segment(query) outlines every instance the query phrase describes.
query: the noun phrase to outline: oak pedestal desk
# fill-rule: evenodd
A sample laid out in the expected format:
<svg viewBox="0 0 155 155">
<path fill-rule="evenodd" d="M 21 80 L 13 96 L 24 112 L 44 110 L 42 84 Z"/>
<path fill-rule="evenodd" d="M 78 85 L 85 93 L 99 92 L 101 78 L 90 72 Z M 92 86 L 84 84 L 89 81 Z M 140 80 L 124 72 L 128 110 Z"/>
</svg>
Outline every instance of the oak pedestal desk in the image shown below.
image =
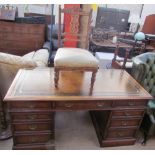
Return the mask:
<svg viewBox="0 0 155 155">
<path fill-rule="evenodd" d="M 54 142 L 54 115 L 56 111 L 74 111 L 83 110 L 90 111 L 91 116 L 98 138 L 101 147 L 110 146 L 133 145 L 136 139 L 135 137 L 137 130 L 138 130 L 142 120 L 147 102 L 147 101 L 153 97 L 146 92 L 126 71 L 113 69 L 105 70 L 99 70 L 97 74 L 92 93 L 89 93 L 91 73 L 87 72 L 74 72 L 68 71 L 60 73 L 59 86 L 57 90 L 54 86 L 54 71 L 50 68 L 40 68 L 32 70 L 20 70 L 16 76 L 7 93 L 4 99 L 8 104 L 11 117 L 11 121 L 13 136 L 13 149 L 55 149 Z"/>
</svg>

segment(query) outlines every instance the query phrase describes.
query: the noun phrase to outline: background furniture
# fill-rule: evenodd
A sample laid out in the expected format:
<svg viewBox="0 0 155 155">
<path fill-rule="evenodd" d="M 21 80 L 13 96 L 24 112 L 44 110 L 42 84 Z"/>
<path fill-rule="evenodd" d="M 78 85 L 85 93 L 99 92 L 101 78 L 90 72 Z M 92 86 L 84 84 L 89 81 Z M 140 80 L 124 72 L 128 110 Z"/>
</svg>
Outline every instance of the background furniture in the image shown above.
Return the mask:
<svg viewBox="0 0 155 155">
<path fill-rule="evenodd" d="M 119 44 L 118 44 L 115 50 L 114 56 L 112 60 L 111 68 L 120 69 L 126 69 L 130 74 L 132 67 L 132 61 L 133 60 L 129 59 L 129 55 L 131 50 L 131 48 L 126 48 L 125 50 L 125 54 L 124 58 L 120 58 L 119 55 Z"/>
<path fill-rule="evenodd" d="M 64 33 L 69 33 L 70 33 L 70 30 L 71 32 L 73 22 L 77 22 L 75 23 L 79 25 L 80 21 L 75 21 L 75 19 L 73 19 L 71 14 L 65 13 L 64 14 Z M 77 45 L 78 41 L 65 41 L 64 43 L 64 47 L 77 47 Z M 70 8 L 77 7 L 75 8 L 80 8 L 80 4 L 64 4 L 64 9 L 66 10 Z M 77 40 L 78 39 L 77 36 L 72 36 L 68 34 L 68 35 L 66 34 L 65 37 L 65 39 L 73 39 Z M 77 30 L 75 31 L 79 31 L 79 27 L 77 25 Z"/>
<path fill-rule="evenodd" d="M 90 44 L 90 50 L 93 52 L 100 52 L 98 51 L 109 53 L 109 52 L 113 53 L 116 46 L 112 42 L 112 38 L 117 35 L 121 32 L 127 32 L 129 28 L 128 25 L 128 20 L 130 12 L 131 11 L 117 9 L 111 8 L 102 7 L 98 7 L 96 21 L 95 27 L 93 28 L 92 37 Z M 98 34 L 97 35 L 99 38 L 98 42 L 97 39 L 94 39 L 94 32 L 99 30 Z M 124 48 L 124 46 L 129 46 L 126 44 L 121 42 L 120 47 L 123 46 L 122 48 Z"/>
<path fill-rule="evenodd" d="M 29 52 L 34 50 L 38 50 L 42 48 L 45 42 L 45 24 L 33 24 L 27 23 L 29 24 L 21 23 L 22 20 L 26 20 L 24 19 L 19 19 L 21 20 L 20 23 L 14 22 L 8 22 L 0 21 L 0 51 L 12 54 L 20 55 L 21 56 Z M 34 17 L 33 22 L 35 19 Z"/>
<path fill-rule="evenodd" d="M 98 69 L 98 62 L 96 58 L 87 50 L 83 50 L 88 48 L 89 40 L 89 31 L 91 22 L 92 10 L 88 11 L 84 11 L 78 7 L 71 7 L 62 9 L 60 5 L 59 6 L 59 24 L 58 41 L 58 45 L 59 49 L 57 51 L 54 61 L 54 65 L 55 75 L 54 79 L 56 89 L 58 86 L 59 76 L 59 72 L 62 71 L 87 71 L 92 72 L 91 83 L 91 88 L 92 90 L 93 86 L 95 79 L 96 73 Z M 61 29 L 61 19 L 63 14 L 70 17 L 70 31 L 62 32 Z M 82 35 L 79 31 L 80 27 L 79 21 L 83 16 L 85 17 L 85 21 L 87 24 L 87 29 Z M 69 43 L 70 42 L 74 42 L 76 43 L 72 45 L 75 47 L 75 45 L 78 47 L 78 42 L 82 43 L 84 49 L 80 48 L 61 48 L 61 42 L 62 40 L 62 44 L 68 47 L 71 47 Z M 64 43 L 67 42 L 67 44 Z"/>
<path fill-rule="evenodd" d="M 98 8 L 96 22 L 96 23 L 95 27 L 97 28 L 101 28 L 105 30 L 116 30 L 118 32 L 124 32 L 128 31 L 129 27 L 128 26 L 128 20 L 130 12 L 131 11 L 125 10 L 111 8 L 99 7 Z"/>
<path fill-rule="evenodd" d="M 63 111 L 92 110 L 91 114 L 101 147 L 110 146 L 131 145 L 135 143 L 136 139 L 135 137 L 141 123 L 146 105 L 148 100 L 153 98 L 125 71 L 121 70 L 99 70 L 96 77 L 96 81 L 94 84 L 92 95 L 89 95 L 89 79 L 92 74 L 79 72 L 64 72 L 60 75 L 59 90 L 55 88 L 53 79 L 54 77 L 54 70 L 47 68 L 39 68 L 32 70 L 20 70 L 5 97 L 5 101 L 9 102 L 9 109 L 12 120 L 13 142 L 13 149 L 54 149 L 54 111 Z M 72 137 L 68 137 L 69 141 Z"/>
<path fill-rule="evenodd" d="M 35 52 L 31 52 L 21 57 L 22 56 L 18 56 L 4 53 L 0 53 L 0 93 L 1 100 L 0 98 L 1 115 L 0 120 L 3 126 L 1 126 L 0 133 L 0 139 L 6 139 L 10 137 L 11 135 L 9 128 L 9 124 L 10 118 L 8 118 L 7 106 L 8 105 L 4 104 L 3 99 L 18 70 L 21 68 L 34 69 L 32 68 L 39 67 L 43 67 L 47 66 L 48 62 L 49 54 L 48 50 L 44 49 L 41 49 Z"/>
<path fill-rule="evenodd" d="M 5 139 L 9 137 L 10 137 L 9 126 L 9 118 L 5 118 L 7 117 L 7 109 L 6 105 L 4 106 L 3 100 L 4 96 L 7 91 L 19 68 L 28 68 L 31 66 L 35 67 L 42 63 L 42 61 L 39 61 L 37 65 L 35 62 L 30 62 L 30 61 L 35 54 L 35 58 L 33 60 L 36 58 L 40 60 L 44 60 L 44 56 L 46 59 L 49 55 L 47 51 L 42 55 L 39 51 L 36 53 L 31 51 L 36 51 L 44 47 L 45 48 L 49 49 L 49 47 L 45 41 L 45 29 L 46 21 L 45 17 L 39 17 L 41 16 L 37 17 L 30 17 L 16 18 L 14 22 L 4 21 L 0 21 L 0 52 L 9 53 L 13 56 L 9 55 L 7 59 L 7 55 L 1 54 L 0 61 L 0 71 L 1 75 L 0 80 L 1 78 L 0 84 L 1 86 L 0 90 L 1 104 L 3 117 L 0 118 L 0 119 L 4 118 L 5 119 L 1 120 L 3 123 L 3 128 L 1 131 L 1 139 Z M 22 56 L 28 54 L 27 56 L 23 56 L 27 59 L 26 62 L 21 58 L 12 55 L 15 55 Z M 44 65 L 45 67 L 48 61 L 47 59 Z"/>
<path fill-rule="evenodd" d="M 155 53 L 151 52 L 150 52 L 139 55 L 133 58 L 133 63 L 132 76 L 148 91 L 154 98 L 155 96 Z M 144 143 L 145 143 L 147 136 L 155 135 L 155 100 L 150 100 L 148 103 L 148 108 L 141 126 L 144 132 L 145 136 Z"/>
<path fill-rule="evenodd" d="M 155 28 L 154 30 L 155 24 L 155 14 L 150 15 L 146 16 L 145 21 L 143 27 L 141 31 L 146 34 L 155 34 Z M 155 49 L 155 40 L 150 40 L 148 43 L 149 45 L 154 47 Z"/>
<path fill-rule="evenodd" d="M 97 41 L 92 38 L 90 40 L 89 50 L 95 54 L 95 52 L 101 52 L 106 53 L 104 52 L 109 53 L 114 53 L 117 43 L 119 43 L 119 47 L 123 49 L 125 49 L 131 47 L 132 45 L 125 43 L 119 41 L 115 43 L 112 42 L 112 38 L 110 39 L 105 39 L 102 41 L 103 40 Z"/>
</svg>

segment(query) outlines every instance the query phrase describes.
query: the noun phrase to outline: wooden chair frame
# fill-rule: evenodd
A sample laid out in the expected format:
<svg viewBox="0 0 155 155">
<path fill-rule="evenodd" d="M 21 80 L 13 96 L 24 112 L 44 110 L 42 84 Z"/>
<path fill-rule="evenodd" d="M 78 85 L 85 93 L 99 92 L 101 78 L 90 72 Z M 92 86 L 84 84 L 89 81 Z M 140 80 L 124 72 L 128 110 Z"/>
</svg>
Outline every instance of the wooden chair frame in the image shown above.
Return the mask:
<svg viewBox="0 0 155 155">
<path fill-rule="evenodd" d="M 125 56 L 123 60 L 117 60 L 116 57 L 118 56 L 119 50 L 119 43 L 117 44 L 115 50 L 114 57 L 112 61 L 112 67 L 118 69 L 127 69 L 126 67 L 126 63 L 129 62 L 133 62 L 131 61 L 133 60 L 129 59 L 129 55 L 131 51 L 132 50 L 136 50 L 138 47 L 136 47 L 136 41 L 135 43 L 132 48 L 132 45 L 130 48 L 126 48 L 125 51 Z M 139 47 L 139 53 L 140 55 L 144 50 L 145 48 L 145 44 L 142 44 L 140 49 Z M 123 62 L 123 63 L 121 66 L 119 62 Z M 131 68 L 130 68 L 127 70 L 131 70 Z"/>
<path fill-rule="evenodd" d="M 59 4 L 59 22 L 58 41 L 58 46 L 60 49 L 61 45 L 61 41 L 64 42 L 68 41 L 79 42 L 85 43 L 84 49 L 88 49 L 89 39 L 89 34 L 91 21 L 92 13 L 92 9 L 88 12 L 84 11 L 80 8 L 77 7 L 65 8 L 63 10 Z M 88 71 L 92 72 L 91 82 L 90 93 L 92 92 L 94 83 L 95 81 L 96 74 L 98 70 L 98 68 L 94 67 L 70 67 L 58 66 L 54 66 L 55 75 L 54 76 L 55 87 L 58 88 L 59 74 L 60 71 Z M 71 15 L 71 23 L 70 21 L 71 28 L 70 26 L 71 32 L 63 33 L 61 31 L 61 15 L 62 13 Z M 80 27 L 79 20 L 80 16 L 87 16 L 88 20 L 87 31 L 85 34 L 80 34 L 79 31 L 79 25 Z M 66 36 L 64 35 L 77 36 L 77 39 L 68 39 L 62 38 Z"/>
</svg>

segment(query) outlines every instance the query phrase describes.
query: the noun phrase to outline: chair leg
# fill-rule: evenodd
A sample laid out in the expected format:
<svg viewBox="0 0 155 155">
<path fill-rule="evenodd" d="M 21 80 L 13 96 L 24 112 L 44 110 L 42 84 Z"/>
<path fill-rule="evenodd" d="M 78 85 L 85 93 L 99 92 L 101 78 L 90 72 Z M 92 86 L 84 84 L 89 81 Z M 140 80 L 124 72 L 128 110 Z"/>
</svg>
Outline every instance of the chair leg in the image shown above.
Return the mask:
<svg viewBox="0 0 155 155">
<path fill-rule="evenodd" d="M 12 134 L 9 120 L 6 119 L 6 117 L 8 113 L 5 112 L 5 108 L 7 107 L 4 107 L 4 104 L 7 104 L 3 102 L 1 96 L 0 97 L 0 109 L 1 107 L 0 116 L 0 122 L 1 120 L 0 125 L 0 140 L 3 140 L 8 139 L 12 137 Z"/>
<path fill-rule="evenodd" d="M 94 84 L 96 77 L 96 75 L 97 71 L 93 71 L 92 74 L 91 81 L 90 94 L 92 94 Z"/>
<path fill-rule="evenodd" d="M 58 69 L 54 69 L 54 75 L 55 73 L 54 77 L 55 87 L 58 88 L 59 75 L 59 70 Z"/>
</svg>

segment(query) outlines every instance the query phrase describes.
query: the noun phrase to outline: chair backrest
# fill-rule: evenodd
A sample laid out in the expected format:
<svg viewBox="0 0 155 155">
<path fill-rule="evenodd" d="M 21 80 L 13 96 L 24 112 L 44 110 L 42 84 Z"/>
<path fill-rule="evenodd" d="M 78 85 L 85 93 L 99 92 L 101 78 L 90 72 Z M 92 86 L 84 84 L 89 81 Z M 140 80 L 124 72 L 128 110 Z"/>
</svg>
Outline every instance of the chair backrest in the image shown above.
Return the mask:
<svg viewBox="0 0 155 155">
<path fill-rule="evenodd" d="M 150 94 L 155 97 L 155 53 L 153 52 L 148 52 L 143 54 L 142 54 L 133 58 L 133 62 L 132 75 Z"/>
<path fill-rule="evenodd" d="M 58 48 L 59 48 L 66 42 L 73 42 L 77 43 L 77 47 L 79 42 L 80 43 L 83 44 L 83 48 L 87 49 L 88 48 L 89 40 L 89 34 L 91 21 L 92 13 L 92 8 L 91 10 L 87 12 L 82 10 L 82 9 L 78 7 L 62 8 L 59 4 L 59 18 L 58 25 L 59 23 L 58 38 Z M 62 27 L 61 19 L 62 21 L 62 15 L 68 15 L 66 16 L 70 18 L 69 25 L 69 31 L 66 32 L 62 32 L 61 25 Z M 81 33 L 80 30 L 80 25 L 81 19 L 84 17 L 87 28 L 87 31 Z M 66 20 L 64 16 L 64 21 Z"/>
</svg>

